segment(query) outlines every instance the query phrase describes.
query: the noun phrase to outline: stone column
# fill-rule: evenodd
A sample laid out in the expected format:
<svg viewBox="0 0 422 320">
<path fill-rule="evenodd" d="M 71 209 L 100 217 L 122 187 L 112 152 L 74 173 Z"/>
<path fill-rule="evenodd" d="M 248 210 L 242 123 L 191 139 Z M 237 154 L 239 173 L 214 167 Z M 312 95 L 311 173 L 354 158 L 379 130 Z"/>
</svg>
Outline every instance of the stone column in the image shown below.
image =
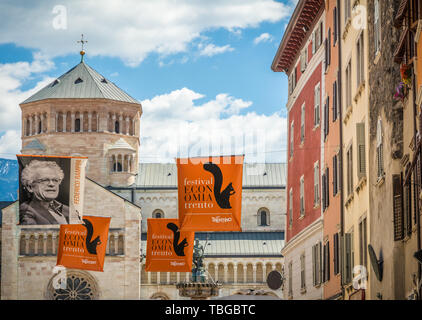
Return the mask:
<svg viewBox="0 0 422 320">
<path fill-rule="evenodd" d="M 72 112 L 71 115 L 71 131 L 72 133 L 75 132 L 75 113 Z"/>
<path fill-rule="evenodd" d="M 43 236 L 43 255 L 46 255 L 47 253 L 47 233 L 44 233 Z"/>
<path fill-rule="evenodd" d="M 25 234 L 25 254 L 28 254 L 29 252 L 29 241 L 30 237 L 29 234 Z"/>
<path fill-rule="evenodd" d="M 129 118 L 127 115 L 125 119 L 126 123 L 126 135 L 129 135 Z"/>
<path fill-rule="evenodd" d="M 56 112 L 55 117 L 55 132 L 58 132 L 58 112 Z"/>
<path fill-rule="evenodd" d="M 118 253 L 118 235 L 117 233 L 113 233 L 114 241 L 114 255 L 117 255 Z"/>
<path fill-rule="evenodd" d="M 225 263 L 224 266 L 224 271 L 223 275 L 224 283 L 227 283 L 227 278 L 228 274 L 227 270 L 228 272 L 228 267 Z"/>
<path fill-rule="evenodd" d="M 114 113 L 112 116 L 112 131 L 111 132 L 115 133 L 115 124 L 116 116 Z"/>
<path fill-rule="evenodd" d="M 253 283 L 256 283 L 256 269 L 257 269 L 256 265 L 253 265 Z"/>
<path fill-rule="evenodd" d="M 133 130 L 132 135 L 135 136 L 136 135 L 135 120 L 135 119 L 132 120 Z"/>
<path fill-rule="evenodd" d="M 44 131 L 44 114 L 41 114 L 40 116 L 41 128 L 40 133 L 42 134 Z"/>
<path fill-rule="evenodd" d="M 53 233 L 52 238 L 52 249 L 53 255 L 56 255 L 57 253 L 56 251 L 57 247 L 57 242 L 56 244 L 57 239 L 56 241 L 58 235 L 55 233 Z"/>
<path fill-rule="evenodd" d="M 233 265 L 233 269 L 234 273 L 233 277 L 234 275 L 233 283 L 237 283 L 237 265 Z"/>
<path fill-rule="evenodd" d="M 89 111 L 88 116 L 88 132 L 91 132 L 92 130 L 92 125 L 91 123 L 92 119 L 92 115 Z"/>
<path fill-rule="evenodd" d="M 63 113 L 63 130 L 61 131 L 66 132 L 67 128 L 66 127 L 66 123 L 67 113 Z"/>
<path fill-rule="evenodd" d="M 29 135 L 30 136 L 32 136 L 32 130 L 33 126 L 32 121 L 33 123 L 32 114 L 29 119 L 30 120 Z"/>
<path fill-rule="evenodd" d="M 35 240 L 34 249 L 34 255 L 38 255 L 38 242 L 39 238 L 38 240 L 39 235 L 40 234 L 36 233 L 34 235 L 34 242 Z"/>
<path fill-rule="evenodd" d="M 157 282 L 157 284 L 161 284 L 161 279 L 160 272 L 156 272 Z"/>
<path fill-rule="evenodd" d="M 122 123 L 123 118 L 121 114 L 119 116 L 119 133 L 122 134 L 123 134 L 123 121 Z"/>
<path fill-rule="evenodd" d="M 243 269 L 243 274 L 244 280 L 243 278 L 243 283 L 247 283 L 247 269 L 248 271 L 247 265 L 242 265 Z"/>
<path fill-rule="evenodd" d="M 83 129 L 84 125 L 84 113 L 82 112 L 80 112 L 80 132 L 84 132 L 84 127 Z"/>
</svg>

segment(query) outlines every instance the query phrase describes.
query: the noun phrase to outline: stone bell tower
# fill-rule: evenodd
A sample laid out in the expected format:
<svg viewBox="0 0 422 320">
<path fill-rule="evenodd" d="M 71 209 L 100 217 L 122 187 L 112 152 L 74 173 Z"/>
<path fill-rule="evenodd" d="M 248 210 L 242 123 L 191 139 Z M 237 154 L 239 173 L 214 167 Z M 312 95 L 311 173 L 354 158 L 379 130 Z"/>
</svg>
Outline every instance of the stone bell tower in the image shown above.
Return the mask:
<svg viewBox="0 0 422 320">
<path fill-rule="evenodd" d="M 31 154 L 87 156 L 88 160 L 87 177 L 104 186 L 129 186 L 133 184 L 138 170 L 138 153 L 140 142 L 140 118 L 142 114 L 142 107 L 140 103 L 97 72 L 85 63 L 83 58 L 85 53 L 82 49 L 80 63 L 20 104 L 22 112 L 22 154 Z"/>
</svg>

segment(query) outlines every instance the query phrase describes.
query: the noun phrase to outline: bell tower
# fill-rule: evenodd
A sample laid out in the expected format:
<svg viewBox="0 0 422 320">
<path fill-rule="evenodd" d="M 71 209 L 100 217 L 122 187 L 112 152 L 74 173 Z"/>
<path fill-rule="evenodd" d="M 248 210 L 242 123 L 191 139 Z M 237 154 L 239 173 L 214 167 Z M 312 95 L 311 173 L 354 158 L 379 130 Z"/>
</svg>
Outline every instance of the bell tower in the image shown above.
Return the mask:
<svg viewBox="0 0 422 320">
<path fill-rule="evenodd" d="M 140 142 L 140 118 L 142 114 L 142 107 L 140 103 L 85 63 L 83 46 L 87 41 L 82 39 L 81 62 L 20 104 L 22 115 L 22 154 L 31 154 L 88 156 L 87 177 L 104 186 L 129 186 L 135 183 L 135 177 L 138 171 L 138 154 Z"/>
</svg>

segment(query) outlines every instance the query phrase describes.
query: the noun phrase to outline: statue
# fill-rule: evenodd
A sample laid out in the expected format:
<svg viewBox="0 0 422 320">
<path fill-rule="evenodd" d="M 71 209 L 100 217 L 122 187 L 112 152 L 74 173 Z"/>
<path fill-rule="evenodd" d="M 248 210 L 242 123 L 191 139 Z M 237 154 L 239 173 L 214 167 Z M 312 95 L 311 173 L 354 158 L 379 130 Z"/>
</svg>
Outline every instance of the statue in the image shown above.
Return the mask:
<svg viewBox="0 0 422 320">
<path fill-rule="evenodd" d="M 200 244 L 198 239 L 195 239 L 195 242 L 193 252 L 193 261 L 192 274 L 192 278 L 193 282 L 198 282 L 205 283 L 206 279 L 205 270 L 203 262 L 204 254 L 204 247 Z"/>
</svg>

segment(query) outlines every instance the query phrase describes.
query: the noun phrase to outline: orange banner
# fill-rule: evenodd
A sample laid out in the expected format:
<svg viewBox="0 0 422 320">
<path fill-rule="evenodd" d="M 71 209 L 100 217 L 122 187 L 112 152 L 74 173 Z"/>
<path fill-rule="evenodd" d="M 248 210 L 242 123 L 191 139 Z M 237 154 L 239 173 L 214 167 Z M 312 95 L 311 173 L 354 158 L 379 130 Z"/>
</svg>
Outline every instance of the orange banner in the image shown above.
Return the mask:
<svg viewBox="0 0 422 320">
<path fill-rule="evenodd" d="M 148 225 L 147 238 L 146 271 L 163 272 L 191 272 L 192 266 L 194 239 L 195 232 L 186 232 L 180 231 L 178 219 L 149 218 L 147 221 Z"/>
<path fill-rule="evenodd" d="M 210 157 L 181 159 L 177 159 L 178 181 L 178 201 L 179 219 L 182 231 L 241 231 L 242 178 L 243 170 L 243 162 L 244 156 L 222 156 L 220 157 Z"/>
<path fill-rule="evenodd" d="M 107 244 L 109 227 L 111 218 L 107 217 L 83 216 L 83 224 L 64 224 L 60 225 L 60 232 L 57 259 L 57 265 L 61 265 L 68 268 L 89 270 L 96 271 L 103 271 L 104 262 Z"/>
</svg>

